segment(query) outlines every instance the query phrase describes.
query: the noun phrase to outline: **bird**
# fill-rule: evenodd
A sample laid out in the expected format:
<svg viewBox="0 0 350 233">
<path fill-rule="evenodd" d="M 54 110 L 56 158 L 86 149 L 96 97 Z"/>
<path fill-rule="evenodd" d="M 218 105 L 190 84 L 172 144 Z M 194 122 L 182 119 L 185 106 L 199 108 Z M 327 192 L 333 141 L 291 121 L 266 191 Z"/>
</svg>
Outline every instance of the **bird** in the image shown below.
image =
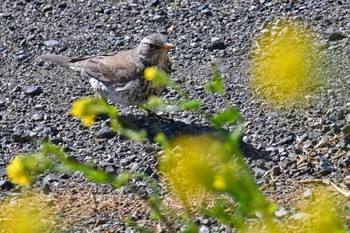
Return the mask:
<svg viewBox="0 0 350 233">
<path fill-rule="evenodd" d="M 69 57 L 53 54 L 42 54 L 39 59 L 66 67 L 76 71 L 84 78 L 88 78 L 93 89 L 103 97 L 112 102 L 118 105 L 127 106 L 139 106 L 147 102 L 148 98 L 153 95 L 159 96 L 164 91 L 166 87 L 152 85 L 152 81 L 144 79 L 144 70 L 149 67 L 156 67 L 170 76 L 172 69 L 172 63 L 168 55 L 169 50 L 175 48 L 174 44 L 167 43 L 164 35 L 158 33 L 154 33 L 144 37 L 138 45 L 132 49 L 128 50 L 118 51 L 106 54 L 82 57 Z"/>
</svg>

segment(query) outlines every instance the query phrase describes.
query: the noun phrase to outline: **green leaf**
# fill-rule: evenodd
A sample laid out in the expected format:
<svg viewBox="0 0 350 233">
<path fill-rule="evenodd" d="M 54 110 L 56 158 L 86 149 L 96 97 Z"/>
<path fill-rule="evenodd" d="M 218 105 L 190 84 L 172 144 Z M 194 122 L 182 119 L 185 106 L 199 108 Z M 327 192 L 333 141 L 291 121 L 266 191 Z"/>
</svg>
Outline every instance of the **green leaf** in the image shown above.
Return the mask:
<svg viewBox="0 0 350 233">
<path fill-rule="evenodd" d="M 124 128 L 120 128 L 119 131 L 122 135 L 132 140 L 137 141 L 143 141 L 147 136 L 147 132 L 145 130 L 141 130 L 137 131 L 138 130 L 132 130 Z"/>
<path fill-rule="evenodd" d="M 233 108 L 230 108 L 225 111 L 221 113 L 219 113 L 213 116 L 210 120 L 212 124 L 216 127 L 222 127 L 224 124 L 228 124 L 233 125 L 239 121 L 243 121 L 243 117 L 242 117 L 237 109 Z"/>
<path fill-rule="evenodd" d="M 219 69 L 217 65 L 213 65 L 213 77 L 211 81 L 207 83 L 206 88 L 207 91 L 210 92 L 220 94 L 220 95 L 224 93 L 225 91 L 225 87 L 223 82 L 221 76 Z"/>
<path fill-rule="evenodd" d="M 182 103 L 182 105 L 181 105 L 184 110 L 198 109 L 200 107 L 201 101 L 197 99 L 195 100 L 189 100 Z"/>
<path fill-rule="evenodd" d="M 164 102 L 164 99 L 154 96 L 151 96 L 148 100 L 148 101 L 145 105 L 146 108 L 150 108 L 152 109 L 157 108 L 164 104 L 165 100 Z"/>
<path fill-rule="evenodd" d="M 129 179 L 131 176 L 131 174 L 129 173 L 122 173 L 117 176 L 115 176 L 115 179 L 113 183 L 112 183 L 115 188 L 119 188 L 127 183 Z"/>
</svg>

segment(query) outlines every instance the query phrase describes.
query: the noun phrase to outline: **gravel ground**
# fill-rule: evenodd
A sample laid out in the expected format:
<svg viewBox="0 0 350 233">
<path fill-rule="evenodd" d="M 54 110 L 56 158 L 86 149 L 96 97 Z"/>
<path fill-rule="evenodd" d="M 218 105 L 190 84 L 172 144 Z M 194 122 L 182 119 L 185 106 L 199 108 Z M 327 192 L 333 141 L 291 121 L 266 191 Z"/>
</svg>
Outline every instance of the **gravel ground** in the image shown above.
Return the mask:
<svg viewBox="0 0 350 233">
<path fill-rule="evenodd" d="M 101 119 L 91 128 L 84 128 L 79 120 L 70 116 L 68 111 L 73 101 L 93 93 L 87 80 L 82 80 L 72 72 L 56 66 L 44 64 L 35 58 L 43 53 L 48 52 L 71 56 L 86 55 L 132 48 L 146 35 L 157 31 L 169 35 L 169 41 L 177 46 L 171 53 L 175 70 L 171 78 L 185 87 L 193 98 L 202 98 L 206 112 L 210 114 L 222 110 L 225 105 L 221 99 L 206 93 L 203 86 L 211 77 L 211 62 L 219 62 L 222 74 L 226 84 L 230 104 L 238 108 L 248 123 L 243 132 L 242 148 L 262 190 L 286 212 L 280 219 L 293 215 L 294 201 L 303 197 L 303 192 L 312 186 L 305 181 L 317 179 L 331 181 L 344 190 L 350 186 L 350 90 L 350 0 L 300 1 L 168 1 L 149 0 L 113 1 L 60 1 L 2 0 L 0 8 L 0 188 L 2 198 L 17 189 L 7 179 L 5 167 L 16 154 L 36 151 L 40 148 L 31 139 L 47 139 L 63 147 L 70 155 L 82 162 L 93 162 L 97 166 L 110 172 L 141 171 L 156 177 L 156 154 L 160 149 L 157 144 L 131 141 L 119 136 L 110 135 L 107 120 Z M 249 87 L 247 72 L 250 51 L 255 37 L 263 28 L 264 22 L 280 17 L 291 17 L 308 23 L 318 34 L 328 60 L 327 85 L 312 96 L 318 101 L 308 103 L 304 109 L 291 108 L 276 110 L 260 99 L 255 94 Z M 93 193 L 108 203 L 119 203 L 125 200 L 124 209 L 115 209 L 112 217 L 108 211 L 88 213 L 86 218 L 62 229 L 67 232 L 100 232 L 131 231 L 131 228 L 112 220 L 114 215 L 129 213 L 138 221 L 147 221 L 150 212 L 136 204 L 138 199 L 131 191 L 131 186 L 114 191 L 107 185 L 89 184 L 80 173 L 57 175 L 47 174 L 35 185 L 56 194 L 77 195 L 83 200 L 87 193 Z M 155 123 L 169 135 L 187 132 L 201 132 L 209 130 L 207 122 L 196 114 L 190 111 L 166 113 L 166 117 L 174 119 L 173 123 L 149 119 L 144 111 L 124 109 L 124 114 L 151 133 Z M 224 232 L 229 230 L 208 220 L 199 221 L 203 228 L 215 232 Z M 149 192 L 140 181 L 134 180 L 132 184 L 141 187 L 141 196 Z M 164 94 L 169 98 L 179 98 L 178 94 L 171 90 Z M 343 199 L 349 212 L 349 203 L 340 193 L 336 199 Z M 153 227 L 157 228 L 157 223 L 150 223 Z M 69 217 L 69 210 L 64 210 Z"/>
</svg>

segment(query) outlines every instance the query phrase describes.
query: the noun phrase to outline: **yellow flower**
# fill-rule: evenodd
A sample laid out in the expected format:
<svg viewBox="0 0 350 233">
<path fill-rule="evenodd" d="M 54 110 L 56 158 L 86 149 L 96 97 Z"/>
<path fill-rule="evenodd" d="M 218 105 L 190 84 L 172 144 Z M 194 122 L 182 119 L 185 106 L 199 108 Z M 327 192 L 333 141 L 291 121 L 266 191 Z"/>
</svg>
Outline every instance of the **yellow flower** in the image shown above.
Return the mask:
<svg viewBox="0 0 350 233">
<path fill-rule="evenodd" d="M 214 181 L 213 185 L 214 189 L 218 190 L 220 191 L 225 190 L 226 186 L 227 185 L 224 177 L 220 175 L 216 175 L 214 178 Z"/>
<path fill-rule="evenodd" d="M 7 172 L 8 176 L 13 183 L 21 185 L 27 185 L 31 183 L 32 179 L 30 175 L 30 171 L 27 169 L 25 161 L 23 157 L 22 156 L 18 156 L 14 158 L 7 167 Z"/>
<path fill-rule="evenodd" d="M 73 104 L 71 108 L 71 114 L 76 117 L 80 118 L 85 126 L 89 127 L 93 125 L 97 116 L 100 114 L 107 113 L 111 113 L 113 110 L 113 115 L 117 114 L 115 110 L 110 107 L 106 101 L 98 97 L 94 96 L 92 97 L 88 97 L 76 100 Z"/>
<path fill-rule="evenodd" d="M 272 23 L 259 35 L 255 43 L 256 47 L 252 52 L 253 63 L 252 70 L 252 85 L 253 89 L 258 91 L 261 96 L 272 103 L 283 106 L 289 105 L 304 100 L 306 96 L 318 86 L 322 84 L 322 77 L 320 77 L 322 66 L 322 57 L 320 52 L 316 46 L 316 35 L 309 30 L 306 30 L 304 25 L 292 21 L 286 20 Z"/>
<path fill-rule="evenodd" d="M 158 70 L 156 67 L 147 67 L 144 72 L 144 76 L 146 80 L 150 80 L 149 81 L 154 79 L 156 77 Z"/>
<path fill-rule="evenodd" d="M 160 168 L 168 179 L 175 192 L 177 193 L 185 205 L 190 203 L 201 194 L 205 193 L 209 191 L 214 191 L 224 187 L 223 180 L 218 180 L 218 173 L 223 164 L 227 163 L 231 158 L 230 153 L 225 148 L 223 144 L 218 137 L 208 134 L 203 135 L 183 135 L 175 138 L 169 141 L 169 147 L 166 151 L 167 153 L 164 159 L 160 160 Z"/>
<path fill-rule="evenodd" d="M 144 74 L 144 78 L 147 80 L 152 81 L 152 85 L 156 87 L 160 87 L 168 85 L 170 81 L 169 78 L 168 74 L 167 74 L 163 71 L 158 69 L 157 67 L 153 66 L 154 67 L 149 67 L 145 69 Z"/>
<path fill-rule="evenodd" d="M 58 219 L 55 215 L 55 210 L 53 206 L 48 203 L 53 200 L 48 199 L 44 194 L 38 194 L 30 192 L 25 194 L 17 195 L 14 197 L 9 197 L 4 200 L 0 202 L 0 226 L 1 232 L 25 233 L 44 232 L 54 232 L 55 226 L 59 223 Z"/>
</svg>

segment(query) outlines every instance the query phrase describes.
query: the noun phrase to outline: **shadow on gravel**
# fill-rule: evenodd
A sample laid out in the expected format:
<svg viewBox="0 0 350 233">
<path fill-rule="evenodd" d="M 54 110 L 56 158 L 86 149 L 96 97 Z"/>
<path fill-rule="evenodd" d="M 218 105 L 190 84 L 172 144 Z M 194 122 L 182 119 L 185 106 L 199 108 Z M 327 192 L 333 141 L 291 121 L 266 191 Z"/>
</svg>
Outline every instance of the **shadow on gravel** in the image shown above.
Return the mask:
<svg viewBox="0 0 350 233">
<path fill-rule="evenodd" d="M 207 126 L 190 123 L 188 124 L 181 121 L 173 120 L 169 118 L 158 118 L 146 116 L 137 116 L 130 114 L 126 115 L 120 116 L 120 120 L 124 127 L 135 130 L 139 130 L 141 129 L 146 130 L 148 139 L 153 142 L 155 137 L 157 133 L 162 132 L 166 135 L 167 138 L 171 138 L 183 134 L 193 134 L 191 135 L 209 133 L 217 134 L 214 128 L 210 126 Z M 250 144 L 240 141 L 240 147 L 245 157 L 250 158 L 254 160 L 261 159 L 268 159 L 268 153 L 258 150 Z"/>
</svg>

